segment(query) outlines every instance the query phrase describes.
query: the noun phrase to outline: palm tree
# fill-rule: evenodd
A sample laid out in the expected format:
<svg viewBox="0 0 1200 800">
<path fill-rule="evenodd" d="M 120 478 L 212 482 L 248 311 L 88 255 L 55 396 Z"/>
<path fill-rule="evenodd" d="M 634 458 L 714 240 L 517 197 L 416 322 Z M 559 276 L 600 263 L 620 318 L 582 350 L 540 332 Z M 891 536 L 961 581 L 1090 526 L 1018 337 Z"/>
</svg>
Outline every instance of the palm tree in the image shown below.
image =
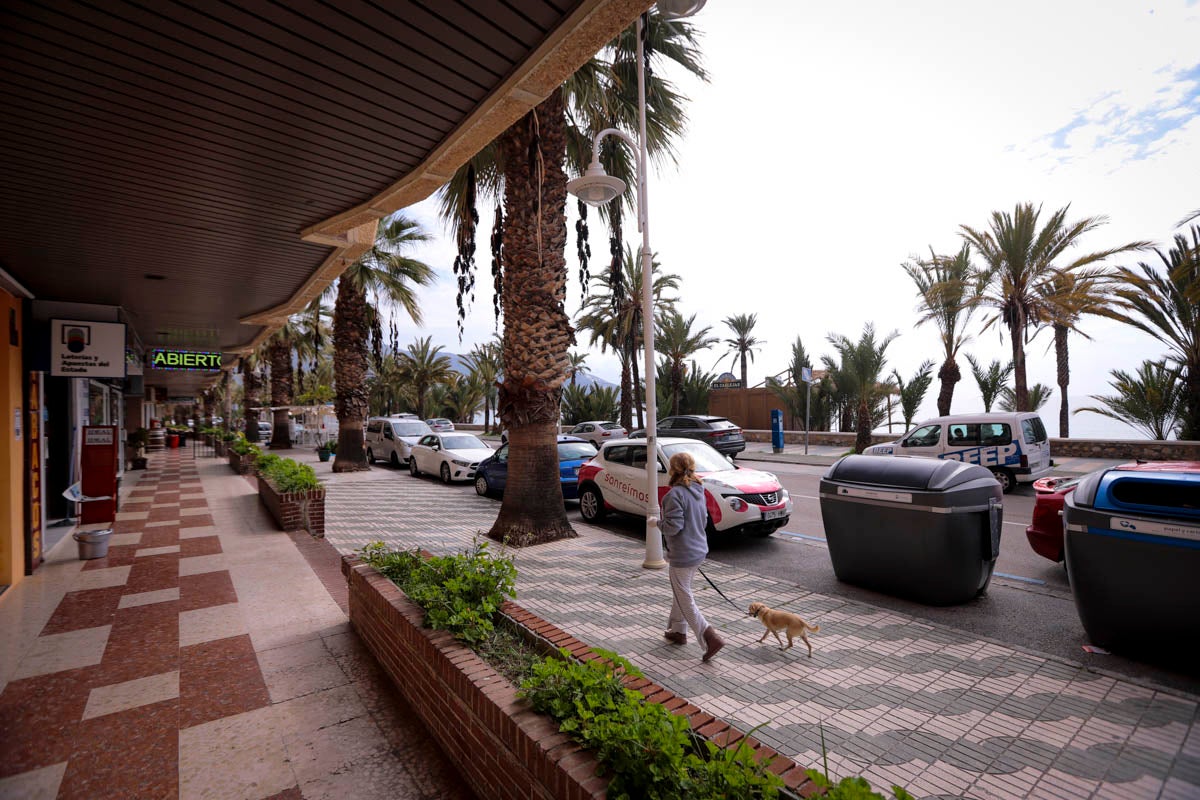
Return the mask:
<svg viewBox="0 0 1200 800">
<path fill-rule="evenodd" d="M 898 370 L 893 370 L 893 376 L 899 391 L 901 410 L 904 420 L 906 433 L 911 427 L 912 422 L 932 382 L 932 369 L 934 365 L 934 361 L 928 360 L 921 364 L 907 384 L 903 380 Z"/>
<path fill-rule="evenodd" d="M 1051 397 L 1053 390 L 1047 385 L 1040 383 L 1036 383 L 1028 389 L 1028 411 L 1038 411 Z M 1011 387 L 1005 385 L 1001 390 L 998 406 L 1000 410 L 1010 412 L 1017 411 L 1015 401 L 1015 393 Z"/>
<path fill-rule="evenodd" d="M 671 399 L 672 415 L 679 415 L 685 376 L 685 362 L 698 352 L 706 349 L 719 342 L 718 338 L 709 335 L 711 328 L 707 326 L 693 331 L 696 315 L 684 319 L 677 311 L 672 310 L 664 315 L 655 334 L 656 349 L 664 358 L 669 368 L 669 395 Z M 655 424 L 655 420 L 647 420 L 646 425 Z"/>
<path fill-rule="evenodd" d="M 398 212 L 381 223 L 373 246 L 345 270 L 337 281 L 333 325 L 335 353 L 336 412 L 339 426 L 337 451 L 332 468 L 335 473 L 368 469 L 363 428 L 368 409 L 368 357 L 373 353 L 377 367 L 382 361 L 382 325 L 380 321 L 380 306 L 385 303 L 401 307 L 414 323 L 421 324 L 421 315 L 414 287 L 431 285 L 436 274 L 426 263 L 402 255 L 410 246 L 429 239 L 416 222 Z"/>
<path fill-rule="evenodd" d="M 1085 268 L 1051 273 L 1041 288 L 1054 335 L 1054 345 L 1056 356 L 1057 382 L 1060 393 L 1059 438 L 1069 438 L 1069 409 L 1068 388 L 1070 376 L 1069 365 L 1068 336 L 1072 330 L 1091 339 L 1078 328 L 1080 319 L 1086 315 L 1104 315 L 1111 301 L 1107 279 L 1107 270 Z M 1031 400 L 1030 405 L 1035 411 L 1039 406 Z"/>
<path fill-rule="evenodd" d="M 270 391 L 272 414 L 272 434 L 269 446 L 273 449 L 288 449 L 291 445 L 288 415 L 293 396 L 293 368 L 292 361 L 294 328 L 290 319 L 266 341 L 266 355 L 270 372 Z"/>
<path fill-rule="evenodd" d="M 251 353 L 242 357 L 240 361 L 240 368 L 243 379 L 243 401 L 244 435 L 248 442 L 256 443 L 260 440 L 259 429 L 259 415 L 261 380 L 260 358 L 257 353 Z"/>
<path fill-rule="evenodd" d="M 442 346 L 432 346 L 432 337 L 417 338 L 406 352 L 399 354 L 397 358 L 398 370 L 402 381 L 411 385 L 416 414 L 422 418 L 432 416 L 434 411 L 441 411 L 430 407 L 428 394 L 432 386 L 448 382 L 452 373 L 450 357 L 441 354 Z"/>
<path fill-rule="evenodd" d="M 438 387 L 442 389 L 440 404 L 436 414 L 448 417 L 454 422 L 471 423 L 476 412 L 483 403 L 483 388 L 477 380 L 452 371 Z"/>
<path fill-rule="evenodd" d="M 484 432 L 491 430 L 492 412 L 497 397 L 496 383 L 502 373 L 501 348 L 499 341 L 492 341 L 475 346 L 464 360 L 470 376 L 483 388 Z"/>
<path fill-rule="evenodd" d="M 416 406 L 412 385 L 406 380 L 406 375 L 400 363 L 399 354 L 393 353 L 384 357 L 368 381 L 369 407 L 372 414 L 387 415 L 397 412 L 414 410 Z"/>
<path fill-rule="evenodd" d="M 639 424 L 642 424 L 642 407 L 635 402 L 634 384 L 641 384 L 637 374 L 638 355 L 643 347 L 642 308 L 641 300 L 643 271 L 640 260 L 627 250 L 623 261 L 624 274 L 616 283 L 610 273 L 602 273 L 594 279 L 600 290 L 588 295 L 577 319 L 578 328 L 589 332 L 589 345 L 599 344 L 603 353 L 610 348 L 617 352 L 622 365 L 620 422 L 627 430 L 632 428 L 633 408 L 636 403 Z M 675 309 L 676 296 L 663 296 L 667 290 L 678 290 L 680 277 L 672 273 L 663 273 L 657 261 L 652 261 L 654 280 L 652 288 L 653 301 L 658 322 Z M 613 300 L 620 292 L 624 292 L 619 302 Z"/>
<path fill-rule="evenodd" d="M 604 387 L 595 384 L 587 388 L 569 385 L 564 388 L 563 411 L 562 420 L 564 424 L 572 425 L 591 420 L 610 420 L 616 417 L 618 405 L 616 390 L 612 387 Z"/>
<path fill-rule="evenodd" d="M 1085 407 L 1077 409 L 1074 413 L 1091 412 L 1119 421 L 1142 432 L 1154 440 L 1165 440 L 1181 426 L 1184 409 L 1183 397 L 1184 391 L 1179 378 L 1179 368 L 1169 367 L 1165 361 L 1153 361 L 1145 360 L 1134 375 L 1118 369 L 1110 372 L 1114 379 L 1109 383 L 1117 393 L 1113 395 L 1091 395 L 1092 399 L 1100 403 L 1105 407 Z"/>
<path fill-rule="evenodd" d="M 870 445 L 872 430 L 872 410 L 881 396 L 879 378 L 886 364 L 885 352 L 890 343 L 900 334 L 894 330 L 877 343 L 873 323 L 867 323 L 858 342 L 854 342 L 843 335 L 829 334 L 827 338 L 841 357 L 841 371 L 851 377 L 856 388 L 856 437 L 855 452 L 860 454 Z"/>
<path fill-rule="evenodd" d="M 1190 228 L 1191 243 L 1184 234 L 1176 234 L 1173 247 L 1165 253 L 1154 248 L 1162 264 L 1161 271 L 1141 261 L 1136 268 L 1120 267 L 1115 274 L 1116 283 L 1113 293 L 1118 306 L 1101 313 L 1132 325 L 1168 345 L 1168 358 L 1179 368 L 1184 384 L 1179 438 L 1186 440 L 1200 440 L 1200 224 Z"/>
<path fill-rule="evenodd" d="M 575 386 L 577 377 L 580 375 L 590 374 L 590 370 L 586 365 L 588 354 L 576 351 L 568 352 L 568 370 L 569 382 L 571 386 Z"/>
<path fill-rule="evenodd" d="M 992 406 L 1001 395 L 1014 368 L 1012 362 L 1002 366 L 1000 361 L 995 360 L 985 369 L 968 353 L 966 358 L 970 364 L 973 375 L 981 394 L 985 413 L 991 412 Z"/>
<path fill-rule="evenodd" d="M 902 267 L 917 286 L 920 301 L 918 308 L 922 315 L 917 323 L 918 327 L 931 319 L 938 329 L 944 349 L 944 360 L 938 372 L 938 378 L 941 386 L 937 402 L 938 415 L 949 415 L 955 384 L 962 378 L 956 358 L 961 348 L 970 338 L 966 333 L 966 327 L 976 307 L 983 287 L 970 263 L 970 245 L 965 243 L 955 256 L 936 255 L 931 247 L 929 261 L 917 259 L 904 263 Z"/>
<path fill-rule="evenodd" d="M 767 343 L 753 336 L 752 332 L 758 318 L 755 313 L 747 314 L 733 315 L 724 319 L 723 323 L 734 333 L 734 337 L 723 341 L 729 346 L 734 360 L 740 359 L 742 388 L 749 388 L 748 380 L 747 357 L 753 361 L 756 349 Z"/>
<path fill-rule="evenodd" d="M 475 196 L 479 188 L 499 199 L 493 237 L 493 281 L 497 289 L 495 308 L 504 312 L 503 355 L 505 374 L 499 390 L 499 413 L 510 433 L 510 470 L 501 511 L 488 536 L 518 546 L 574 536 L 561 505 L 543 503 L 557 488 L 559 479 L 555 440 L 561 395 L 573 331 L 562 310 L 565 297 L 565 215 L 567 158 L 580 173 L 588 160 L 592 134 L 615 123 L 626 130 L 636 130 L 636 85 L 615 79 L 621 69 L 594 58 L 531 112 L 518 121 L 455 176 L 443 194 L 442 205 L 460 247 L 456 266 L 460 321 L 474 286 Z M 647 148 L 654 153 L 669 152 L 670 141 L 683 126 L 682 99 L 655 70 L 647 84 Z M 658 54 L 697 67 L 691 27 L 651 15 L 644 29 L 648 62 Z M 609 45 L 615 62 L 633 49 L 634 37 L 627 30 Z M 619 265 L 620 245 L 612 247 L 615 265 Z"/>
<path fill-rule="evenodd" d="M 1024 343 L 1029 329 L 1049 320 L 1050 315 L 1045 298 L 1044 284 L 1059 272 L 1070 271 L 1097 264 L 1115 254 L 1143 248 L 1147 243 L 1138 242 L 1082 255 L 1063 263 L 1065 250 L 1076 245 L 1083 235 L 1105 224 L 1108 218 L 1102 216 L 1088 217 L 1072 222 L 1066 221 L 1069 205 L 1054 212 L 1039 229 L 1040 208 L 1028 203 L 1017 205 L 1012 213 L 993 211 L 989 230 L 975 229 L 965 225 L 960 226 L 960 235 L 977 250 L 986 263 L 986 286 L 978 302 L 998 309 L 984 327 L 1000 320 L 1006 328 L 1011 341 L 1017 410 L 1029 410 Z"/>
</svg>

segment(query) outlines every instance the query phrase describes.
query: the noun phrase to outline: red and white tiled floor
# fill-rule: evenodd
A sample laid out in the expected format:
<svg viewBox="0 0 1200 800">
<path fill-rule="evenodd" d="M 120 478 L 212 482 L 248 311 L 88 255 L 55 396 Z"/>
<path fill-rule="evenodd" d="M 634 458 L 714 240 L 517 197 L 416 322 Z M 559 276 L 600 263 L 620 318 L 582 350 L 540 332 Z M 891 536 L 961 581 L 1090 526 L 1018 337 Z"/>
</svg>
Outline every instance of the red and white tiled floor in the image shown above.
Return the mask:
<svg viewBox="0 0 1200 800">
<path fill-rule="evenodd" d="M 471 796 L 348 628 L 336 552 L 323 542 L 276 531 L 249 484 L 217 459 L 195 458 L 190 450 L 172 450 L 153 456 L 149 471 L 127 474 L 127 488 L 105 559 L 79 560 L 75 541 L 65 536 L 36 573 L 0 597 L 0 798 L 370 798 L 466 798 Z"/>
</svg>

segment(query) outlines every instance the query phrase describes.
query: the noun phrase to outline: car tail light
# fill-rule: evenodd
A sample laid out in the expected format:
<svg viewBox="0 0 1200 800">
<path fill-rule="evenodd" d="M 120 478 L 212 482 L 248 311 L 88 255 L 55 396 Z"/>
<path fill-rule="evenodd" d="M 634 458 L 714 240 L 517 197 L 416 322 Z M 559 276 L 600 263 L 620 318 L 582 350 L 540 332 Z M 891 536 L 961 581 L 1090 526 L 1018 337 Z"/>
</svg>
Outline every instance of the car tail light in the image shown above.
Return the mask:
<svg viewBox="0 0 1200 800">
<path fill-rule="evenodd" d="M 610 432 L 608 431 L 603 431 L 601 434 L 602 437 L 608 437 L 610 436 Z"/>
<path fill-rule="evenodd" d="M 1028 456 L 1024 454 L 1020 456 L 1020 465 L 1023 470 L 1029 468 L 1029 461 Z"/>
</svg>

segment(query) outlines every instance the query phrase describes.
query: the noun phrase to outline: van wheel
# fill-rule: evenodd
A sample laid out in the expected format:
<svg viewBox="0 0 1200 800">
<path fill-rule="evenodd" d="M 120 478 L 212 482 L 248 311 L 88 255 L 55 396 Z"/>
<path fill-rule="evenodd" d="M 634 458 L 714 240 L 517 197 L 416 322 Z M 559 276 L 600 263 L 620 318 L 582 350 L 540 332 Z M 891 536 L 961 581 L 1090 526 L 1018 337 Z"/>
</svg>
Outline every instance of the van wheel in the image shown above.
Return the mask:
<svg viewBox="0 0 1200 800">
<path fill-rule="evenodd" d="M 367 460 L 369 464 L 374 464 L 376 461 L 371 448 L 367 448 Z"/>
<path fill-rule="evenodd" d="M 1016 485 L 1016 481 L 1014 476 L 1009 470 L 997 468 L 992 470 L 993 474 L 999 482 L 1004 493 L 1008 493 L 1012 492 Z"/>
<path fill-rule="evenodd" d="M 410 475 L 413 477 L 421 477 L 421 472 L 418 467 L 416 462 L 415 457 L 410 457 L 408 463 Z"/>
<path fill-rule="evenodd" d="M 581 515 L 586 522 L 597 522 L 603 520 L 607 513 L 600 491 L 594 486 L 587 486 L 581 493 L 579 499 Z"/>
<path fill-rule="evenodd" d="M 401 468 L 401 463 L 395 451 L 392 451 L 390 458 L 390 463 L 392 467 L 397 468 Z"/>
</svg>

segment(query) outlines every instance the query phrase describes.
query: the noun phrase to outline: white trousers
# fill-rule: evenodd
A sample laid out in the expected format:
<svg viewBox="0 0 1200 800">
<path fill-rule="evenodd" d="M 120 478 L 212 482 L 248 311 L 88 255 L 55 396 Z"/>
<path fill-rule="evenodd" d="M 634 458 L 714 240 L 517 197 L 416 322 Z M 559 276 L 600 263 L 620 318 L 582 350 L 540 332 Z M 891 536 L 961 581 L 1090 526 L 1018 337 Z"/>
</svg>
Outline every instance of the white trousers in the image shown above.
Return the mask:
<svg viewBox="0 0 1200 800">
<path fill-rule="evenodd" d="M 703 633 L 709 625 L 697 605 L 692 592 L 692 583 L 699 566 L 681 567 L 669 566 L 668 573 L 672 591 L 673 600 L 668 622 L 668 630 L 677 633 L 686 633 L 686 626 L 690 626 L 697 641 L 702 642 Z"/>
</svg>

